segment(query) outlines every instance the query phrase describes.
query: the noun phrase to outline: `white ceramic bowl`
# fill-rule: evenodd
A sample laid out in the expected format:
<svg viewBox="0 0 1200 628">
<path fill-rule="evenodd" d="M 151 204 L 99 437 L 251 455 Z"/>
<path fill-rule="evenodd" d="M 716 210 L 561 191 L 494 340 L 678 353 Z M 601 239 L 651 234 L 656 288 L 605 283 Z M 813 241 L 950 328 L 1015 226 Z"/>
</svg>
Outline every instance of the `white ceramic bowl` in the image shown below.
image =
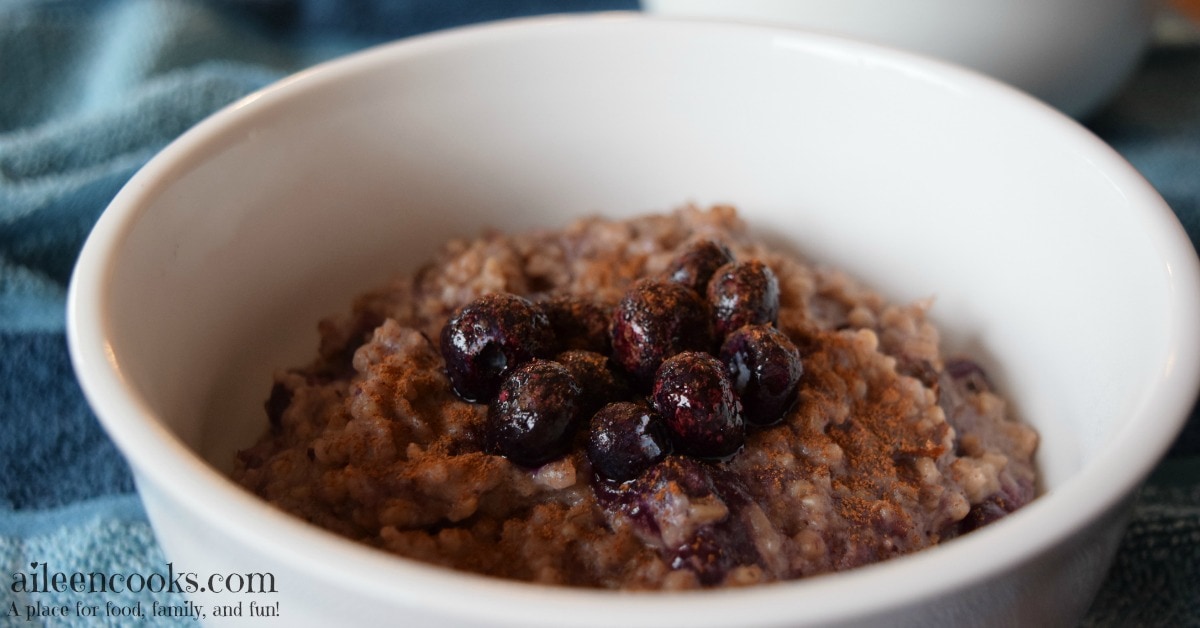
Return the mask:
<svg viewBox="0 0 1200 628">
<path fill-rule="evenodd" d="M 1025 90 L 1073 116 L 1084 117 L 1101 107 L 1123 84 L 1135 68 L 1151 37 L 1153 19 L 1159 0 L 641 0 L 646 11 L 662 15 L 747 20 L 825 30 L 932 55 L 981 71 Z"/>
<path fill-rule="evenodd" d="M 1132 493 L 1174 439 L 1196 395 L 1200 352 L 1197 259 L 1180 227 L 1157 193 L 1108 147 L 1063 115 L 1006 86 L 947 65 L 843 39 L 764 27 L 670 21 L 615 15 L 525 20 L 428 35 L 365 52 L 289 78 L 216 114 L 171 144 L 129 182 L 101 217 L 81 256 L 69 295 L 69 334 L 73 360 L 89 400 L 130 464 L 153 525 L 176 573 L 273 575 L 275 594 L 196 593 L 203 603 L 276 602 L 288 625 L 737 626 L 830 625 L 1068 625 L 1086 609 L 1112 557 Z M 557 224 L 591 211 L 619 215 L 668 209 L 684 202 L 735 202 L 758 231 L 823 261 L 839 264 L 900 301 L 935 295 L 947 346 L 980 353 L 1020 415 L 1040 430 L 1044 495 L 995 526 L 928 551 L 855 571 L 773 586 L 695 594 L 636 595 L 542 587 L 461 574 L 406 561 L 351 543 L 270 508 L 226 479 L 233 455 L 266 428 L 261 408 L 274 367 L 305 363 L 315 349 L 315 320 L 346 309 L 353 295 L 428 257 L 443 240 L 491 225 L 508 229 Z"/>
</svg>

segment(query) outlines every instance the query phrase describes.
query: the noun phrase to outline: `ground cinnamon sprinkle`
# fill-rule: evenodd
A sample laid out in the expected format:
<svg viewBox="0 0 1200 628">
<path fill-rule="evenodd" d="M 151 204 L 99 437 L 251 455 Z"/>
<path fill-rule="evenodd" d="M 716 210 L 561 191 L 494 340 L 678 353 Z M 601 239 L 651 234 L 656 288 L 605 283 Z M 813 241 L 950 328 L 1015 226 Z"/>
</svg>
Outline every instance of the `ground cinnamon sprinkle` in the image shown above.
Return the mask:
<svg viewBox="0 0 1200 628">
<path fill-rule="evenodd" d="M 1005 408 L 974 363 L 957 361 L 944 369 L 935 330 L 924 315 L 929 304 L 895 306 L 845 275 L 757 243 L 731 207 L 690 208 L 623 221 L 588 218 L 561 229 L 508 235 L 496 232 L 451 243 L 433 263 L 358 298 L 349 313 L 320 322 L 321 344 L 312 365 L 280 371 L 268 395 L 269 430 L 236 458 L 235 480 L 275 505 L 330 530 L 398 555 L 476 573 L 549 584 L 626 589 L 669 589 L 743 585 L 808 576 L 885 560 L 964 533 L 1022 506 L 1033 498 L 1035 433 L 1005 415 Z M 749 429 L 744 447 L 727 461 L 701 461 L 674 454 L 624 485 L 598 479 L 578 443 L 568 455 L 531 470 L 482 451 L 486 407 L 461 401 L 451 389 L 440 353 L 432 341 L 453 311 L 483 293 L 507 291 L 544 299 L 554 295 L 584 295 L 612 303 L 638 277 L 661 272 L 683 246 L 699 238 L 718 239 L 742 259 L 761 259 L 780 279 L 779 328 L 801 349 L 804 367 L 798 401 L 779 424 Z"/>
</svg>

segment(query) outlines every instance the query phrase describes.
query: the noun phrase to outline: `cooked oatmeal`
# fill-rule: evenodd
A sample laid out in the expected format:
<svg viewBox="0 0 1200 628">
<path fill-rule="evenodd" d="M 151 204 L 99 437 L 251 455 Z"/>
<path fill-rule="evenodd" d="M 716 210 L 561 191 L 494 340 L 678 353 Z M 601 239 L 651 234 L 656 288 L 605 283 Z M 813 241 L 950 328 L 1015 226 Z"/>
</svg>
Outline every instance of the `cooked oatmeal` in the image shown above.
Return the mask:
<svg viewBox="0 0 1200 628">
<path fill-rule="evenodd" d="M 307 366 L 279 371 L 266 405 L 270 426 L 259 442 L 238 454 L 235 480 L 278 507 L 334 532 L 399 555 L 472 572 L 541 583 L 622 589 L 674 589 L 743 585 L 804 577 L 878 562 L 951 539 L 1012 512 L 1034 498 L 1036 433 L 1013 419 L 976 362 L 940 354 L 937 331 L 926 317 L 930 302 L 894 305 L 846 275 L 757 243 L 732 208 L 721 206 L 619 220 L 587 217 L 564 228 L 451 241 L 431 263 L 358 298 L 349 313 L 321 321 L 318 357 Z M 629 465 L 596 465 L 587 421 L 602 403 L 583 403 L 582 425 L 565 437 L 562 453 L 523 464 L 497 452 L 487 398 L 469 403 L 451 381 L 439 339 L 458 311 L 486 294 L 512 294 L 539 305 L 576 295 L 611 312 L 640 278 L 663 276 L 684 251 L 703 241 L 719 242 L 738 260 L 759 260 L 777 280 L 778 310 L 769 324 L 800 357 L 802 372 L 780 420 L 741 423 L 732 453 L 689 455 L 673 431 L 660 452 L 626 477 L 606 477 L 596 467 L 626 470 Z M 581 382 L 643 408 L 654 387 L 606 361 L 569 367 Z M 554 351 L 613 351 L 602 317 L 579 315 L 575 344 L 561 341 Z"/>
</svg>

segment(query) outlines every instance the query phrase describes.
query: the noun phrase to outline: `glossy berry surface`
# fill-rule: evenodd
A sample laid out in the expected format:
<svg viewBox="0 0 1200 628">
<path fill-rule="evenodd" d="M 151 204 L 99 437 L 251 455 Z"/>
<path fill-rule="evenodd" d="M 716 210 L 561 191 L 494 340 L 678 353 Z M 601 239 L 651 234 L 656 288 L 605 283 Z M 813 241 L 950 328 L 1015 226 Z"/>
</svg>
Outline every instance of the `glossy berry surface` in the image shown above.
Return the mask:
<svg viewBox="0 0 1200 628">
<path fill-rule="evenodd" d="M 727 264 L 719 269 L 709 282 L 707 290 L 707 298 L 713 312 L 715 331 L 719 340 L 741 327 L 750 324 L 776 324 L 780 307 L 778 279 L 770 267 L 758 260 Z"/>
<path fill-rule="evenodd" d="M 624 482 L 635 478 L 652 465 L 666 457 L 671 451 L 670 439 L 660 417 L 646 405 L 630 402 L 616 402 L 604 406 L 592 417 L 587 444 L 587 454 L 594 471 L 602 477 L 619 482 Z"/>
<path fill-rule="evenodd" d="M 691 244 L 674 259 L 667 269 L 667 276 L 670 280 L 684 285 L 703 295 L 712 276 L 721 267 L 734 261 L 734 256 L 726 245 L 712 240 L 701 240 Z"/>
<path fill-rule="evenodd" d="M 721 347 L 720 356 L 732 385 L 742 404 L 745 421 L 759 425 L 767 425 L 777 422 L 796 401 L 799 382 L 803 373 L 803 366 L 798 348 L 785 334 L 768 325 L 747 325 L 730 334 Z"/>
<path fill-rule="evenodd" d="M 584 350 L 607 354 L 611 348 L 608 330 L 612 309 L 611 305 L 578 295 L 555 295 L 538 304 L 545 313 L 559 343 L 560 350 Z"/>
<path fill-rule="evenodd" d="M 702 458 L 724 458 L 736 453 L 744 443 L 744 422 L 741 405 L 726 374 L 724 365 L 716 358 L 706 353 L 690 351 L 678 354 L 663 362 L 656 375 L 653 388 L 652 401 L 670 431 L 677 450 L 683 453 Z"/>
<path fill-rule="evenodd" d="M 485 402 L 492 396 L 507 375 L 521 365 L 536 357 L 550 357 L 554 353 L 555 339 L 548 319 L 538 307 L 526 299 L 512 294 L 490 294 L 479 298 L 464 307 L 443 327 L 440 338 L 440 346 L 449 378 L 456 394 L 465 400 L 473 402 Z"/>
<path fill-rule="evenodd" d="M 612 354 L 614 362 L 643 384 L 651 382 L 660 364 L 666 359 L 678 353 L 689 350 L 703 350 L 712 345 L 711 320 L 706 306 L 694 291 L 678 283 L 660 279 L 647 278 L 635 282 L 627 291 L 615 309 L 611 323 Z"/>
<path fill-rule="evenodd" d="M 502 383 L 495 398 L 489 406 L 485 434 L 485 449 L 490 453 L 501 455 L 520 465 L 534 467 L 566 454 L 579 427 L 582 415 L 580 406 L 581 390 L 569 371 L 557 362 L 537 359 L 527 363 L 513 371 Z"/>
</svg>

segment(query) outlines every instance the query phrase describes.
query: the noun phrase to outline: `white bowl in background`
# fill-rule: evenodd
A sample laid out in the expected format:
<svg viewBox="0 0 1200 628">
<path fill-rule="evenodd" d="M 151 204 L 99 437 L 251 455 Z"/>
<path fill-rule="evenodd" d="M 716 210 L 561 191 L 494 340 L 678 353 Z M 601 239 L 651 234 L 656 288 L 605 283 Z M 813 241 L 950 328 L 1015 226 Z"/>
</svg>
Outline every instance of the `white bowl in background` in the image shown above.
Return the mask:
<svg viewBox="0 0 1200 628">
<path fill-rule="evenodd" d="M 1179 432 L 1200 383 L 1200 276 L 1193 248 L 1164 201 L 1117 153 L 1073 121 L 1015 89 L 949 64 L 841 38 L 789 29 L 616 15 L 532 18 L 431 34 L 366 51 L 290 77 L 219 112 L 173 142 L 131 179 L 99 220 L 78 261 L 69 294 L 68 329 L 72 359 L 87 397 L 130 465 L 156 534 L 176 572 L 272 575 L 272 594 L 192 593 L 201 604 L 276 603 L 287 624 L 582 626 L 1068 625 L 1083 614 L 1103 577 L 1121 535 L 1131 496 Z M 758 232 L 821 261 L 840 265 L 897 301 L 937 296 L 933 313 L 948 347 L 978 353 L 1020 416 L 1040 430 L 1043 495 L 1011 517 L 943 546 L 849 572 L 776 585 L 700 593 L 640 595 L 528 585 L 439 569 L 360 546 L 280 512 L 236 486 L 225 474 L 236 452 L 266 429 L 262 408 L 274 368 L 307 362 L 316 347 L 315 320 L 346 309 L 354 295 L 429 257 L 442 241 L 490 226 L 511 229 L 560 224 L 588 212 L 629 215 L 688 203 L 735 203 Z"/>
<path fill-rule="evenodd" d="M 1154 0 L 642 0 L 645 11 L 661 15 L 757 21 L 839 33 L 939 57 L 981 71 L 1031 93 L 1072 116 L 1082 118 L 1096 111 L 1122 86 L 1134 70 L 1151 38 L 1154 14 L 1161 2 Z"/>
</svg>

